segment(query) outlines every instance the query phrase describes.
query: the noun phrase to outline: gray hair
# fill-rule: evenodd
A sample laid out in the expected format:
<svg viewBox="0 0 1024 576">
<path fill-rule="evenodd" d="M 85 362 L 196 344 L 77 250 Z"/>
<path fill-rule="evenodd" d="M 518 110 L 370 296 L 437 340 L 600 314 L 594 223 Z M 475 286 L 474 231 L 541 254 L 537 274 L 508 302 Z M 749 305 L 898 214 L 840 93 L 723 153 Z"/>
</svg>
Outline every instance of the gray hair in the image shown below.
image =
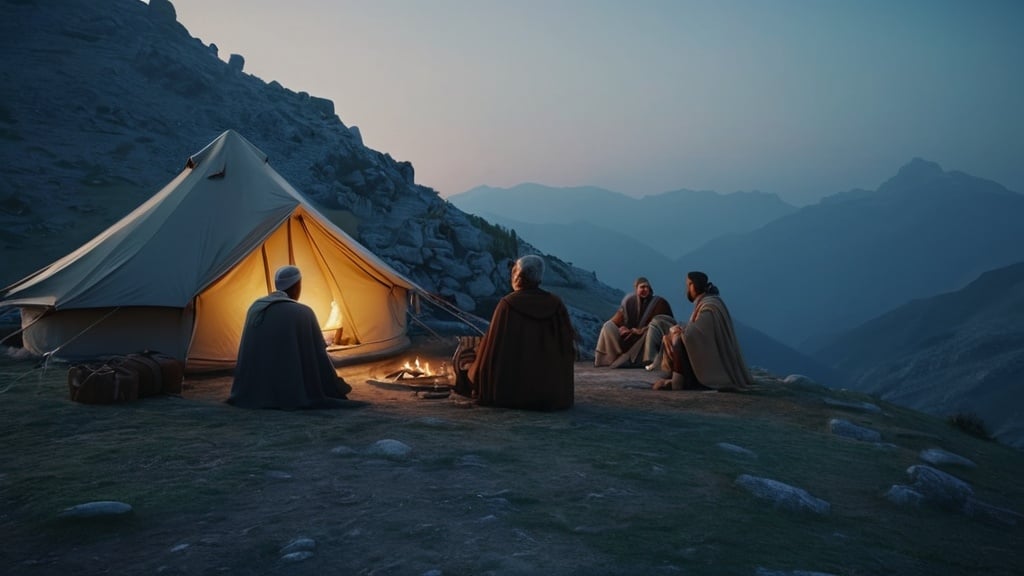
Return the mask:
<svg viewBox="0 0 1024 576">
<path fill-rule="evenodd" d="M 535 283 L 539 285 L 543 276 L 545 264 L 543 259 L 537 255 L 530 254 L 521 257 L 517 261 L 521 276 L 527 281 Z"/>
</svg>

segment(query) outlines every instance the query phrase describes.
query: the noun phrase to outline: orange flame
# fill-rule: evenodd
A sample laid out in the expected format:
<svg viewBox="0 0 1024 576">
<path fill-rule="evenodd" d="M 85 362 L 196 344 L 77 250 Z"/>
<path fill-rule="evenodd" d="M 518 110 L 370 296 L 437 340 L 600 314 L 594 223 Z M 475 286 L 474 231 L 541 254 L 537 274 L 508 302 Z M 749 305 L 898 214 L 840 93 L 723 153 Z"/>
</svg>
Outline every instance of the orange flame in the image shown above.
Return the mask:
<svg viewBox="0 0 1024 576">
<path fill-rule="evenodd" d="M 425 362 L 422 367 L 418 357 L 415 357 L 415 365 L 411 365 L 407 360 L 402 368 L 406 371 L 415 376 L 434 376 L 430 369 L 429 362 Z"/>
</svg>

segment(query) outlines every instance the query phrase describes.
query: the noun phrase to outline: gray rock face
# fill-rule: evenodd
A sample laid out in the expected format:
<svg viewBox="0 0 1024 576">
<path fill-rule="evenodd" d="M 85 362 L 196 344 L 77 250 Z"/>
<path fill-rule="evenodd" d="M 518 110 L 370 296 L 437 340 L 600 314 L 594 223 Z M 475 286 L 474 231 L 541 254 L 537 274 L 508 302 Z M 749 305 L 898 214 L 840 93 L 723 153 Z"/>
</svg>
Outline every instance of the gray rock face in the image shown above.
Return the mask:
<svg viewBox="0 0 1024 576">
<path fill-rule="evenodd" d="M 148 3 L 151 17 L 157 20 L 174 22 L 176 19 L 176 11 L 170 0 L 150 0 Z"/>
<path fill-rule="evenodd" d="M 474 298 L 480 298 L 494 293 L 496 289 L 495 284 L 488 278 L 484 276 L 480 276 L 473 279 L 468 283 L 467 288 L 470 296 Z"/>
<path fill-rule="evenodd" d="M 737 477 L 736 484 L 746 489 L 757 498 L 772 502 L 776 508 L 793 511 L 806 511 L 818 514 L 827 514 L 830 510 L 830 503 L 815 497 L 804 490 L 772 479 L 752 476 L 744 474 Z"/>
<path fill-rule="evenodd" d="M 881 434 L 875 430 L 857 425 L 845 420 L 839 419 L 831 419 L 829 422 L 829 428 L 832 433 L 836 435 L 854 439 L 859 441 L 874 442 L 879 442 L 881 439 Z"/>
</svg>

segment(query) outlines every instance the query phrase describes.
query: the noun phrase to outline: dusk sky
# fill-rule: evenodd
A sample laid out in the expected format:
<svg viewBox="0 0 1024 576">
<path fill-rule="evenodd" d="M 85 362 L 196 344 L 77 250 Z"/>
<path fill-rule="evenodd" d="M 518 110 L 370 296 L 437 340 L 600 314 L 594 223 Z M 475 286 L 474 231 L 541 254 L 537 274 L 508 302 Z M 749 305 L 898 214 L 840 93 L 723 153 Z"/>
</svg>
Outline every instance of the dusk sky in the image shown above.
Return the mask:
<svg viewBox="0 0 1024 576">
<path fill-rule="evenodd" d="M 604 0 L 172 0 L 181 23 L 205 43 L 215 43 L 223 60 L 235 52 L 244 56 L 246 73 L 333 101 L 343 123 L 359 127 L 367 146 L 414 164 L 417 182 L 448 196 L 479 185 L 509 187 L 526 181 L 555 186 L 593 185 L 636 196 L 683 188 L 730 192 L 759 189 L 800 205 L 851 188 L 874 189 L 914 156 L 1024 190 L 1024 2 L 1013 0 L 948 1 L 940 0 L 778 0 L 774 1 Z"/>
</svg>

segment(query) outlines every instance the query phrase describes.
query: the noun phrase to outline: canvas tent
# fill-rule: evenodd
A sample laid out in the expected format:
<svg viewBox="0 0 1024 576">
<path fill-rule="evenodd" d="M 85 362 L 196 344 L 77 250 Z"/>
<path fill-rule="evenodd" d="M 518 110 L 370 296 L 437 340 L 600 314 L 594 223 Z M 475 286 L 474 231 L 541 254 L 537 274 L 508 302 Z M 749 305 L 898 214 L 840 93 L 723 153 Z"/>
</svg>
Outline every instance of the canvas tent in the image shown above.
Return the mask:
<svg viewBox="0 0 1024 576">
<path fill-rule="evenodd" d="M 149 348 L 184 359 L 190 371 L 233 368 L 247 308 L 253 300 L 273 290 L 273 272 L 284 264 L 296 264 L 303 272 L 303 289 L 300 301 L 312 307 L 329 338 L 336 326 L 326 326 L 333 308 L 339 313 L 344 339 L 328 349 L 338 364 L 396 352 L 408 346 L 407 311 L 412 300 L 426 293 L 326 219 L 268 164 L 267 156 L 235 131 L 227 131 L 191 158 L 178 176 L 134 211 L 78 249 L 0 292 L 0 305 L 15 305 L 21 310 L 24 347 L 33 352 L 70 360 L 128 353 Z"/>
</svg>

